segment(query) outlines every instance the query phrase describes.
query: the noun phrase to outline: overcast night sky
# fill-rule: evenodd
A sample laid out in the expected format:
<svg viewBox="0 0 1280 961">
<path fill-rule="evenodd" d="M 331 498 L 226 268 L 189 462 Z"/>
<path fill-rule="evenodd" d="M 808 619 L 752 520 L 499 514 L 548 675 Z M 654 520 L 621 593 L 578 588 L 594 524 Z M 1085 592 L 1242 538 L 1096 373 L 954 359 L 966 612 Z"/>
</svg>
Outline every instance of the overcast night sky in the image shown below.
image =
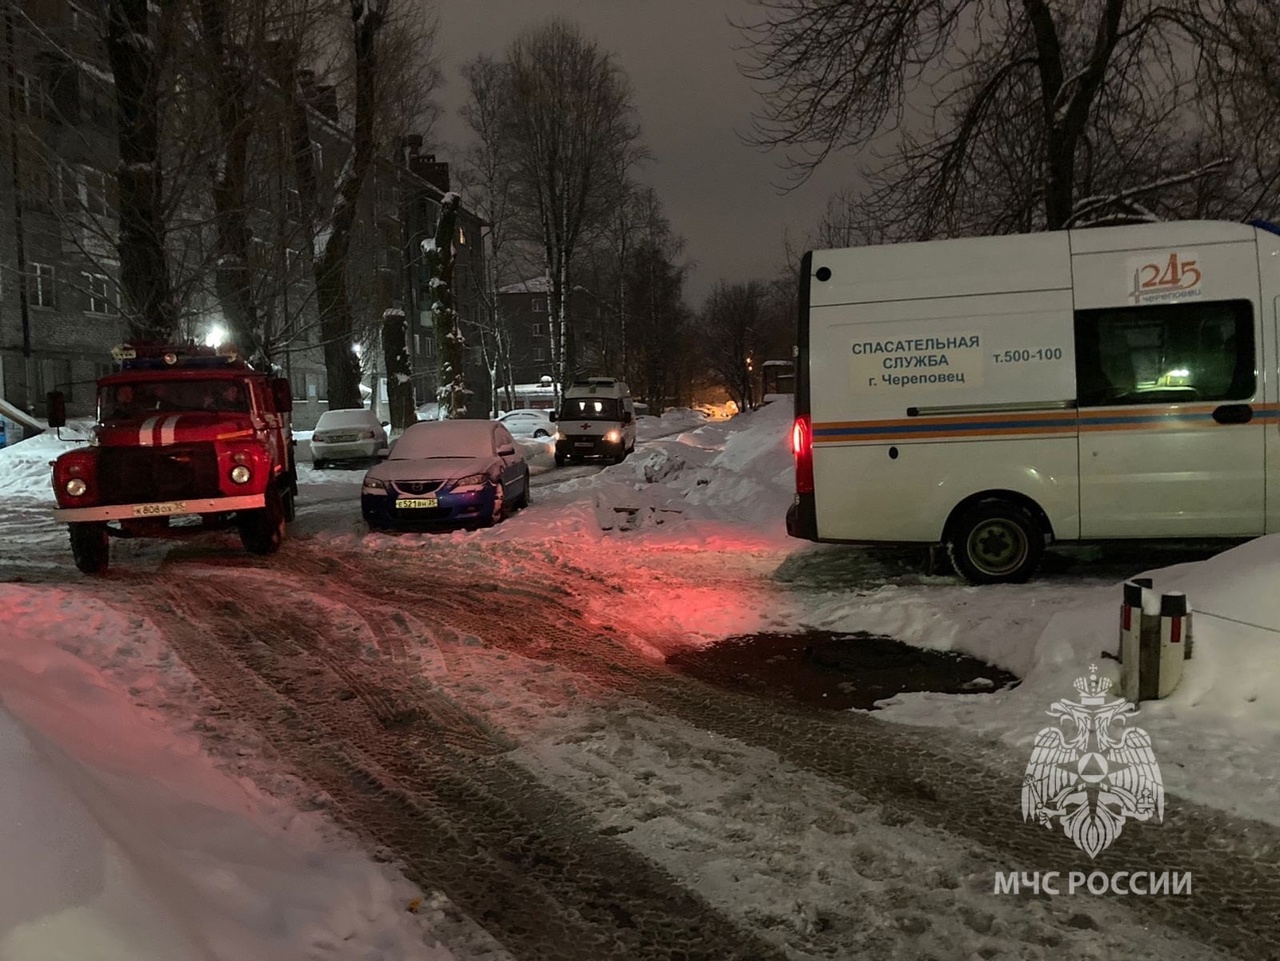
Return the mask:
<svg viewBox="0 0 1280 961">
<path fill-rule="evenodd" d="M 780 157 L 742 144 L 735 131 L 745 131 L 758 99 L 736 67 L 743 36 L 728 23 L 752 11 L 750 0 L 437 0 L 441 29 L 439 46 L 446 85 L 439 96 L 444 113 L 437 135 L 445 159 L 454 160 L 468 132 L 456 112 L 466 96 L 458 68 L 480 52 L 498 54 L 519 31 L 558 15 L 577 22 L 585 35 L 615 55 L 632 82 L 644 140 L 654 157 L 637 175 L 656 189 L 675 231 L 686 239 L 685 257 L 696 264 L 686 286 L 686 300 L 696 309 L 716 280 L 740 281 L 772 278 L 783 261 L 784 230 L 797 242 L 815 225 L 833 191 L 854 180 L 852 156 L 839 157 L 802 188 L 781 197 L 773 185 L 785 179 L 777 167 Z"/>
</svg>

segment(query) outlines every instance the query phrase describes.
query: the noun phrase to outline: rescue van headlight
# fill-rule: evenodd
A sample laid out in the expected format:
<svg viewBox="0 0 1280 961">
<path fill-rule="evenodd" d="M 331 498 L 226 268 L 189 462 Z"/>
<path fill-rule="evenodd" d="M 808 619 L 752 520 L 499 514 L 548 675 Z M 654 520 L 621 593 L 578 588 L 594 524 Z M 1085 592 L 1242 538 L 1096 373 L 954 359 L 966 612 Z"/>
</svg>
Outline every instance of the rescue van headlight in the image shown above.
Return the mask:
<svg viewBox="0 0 1280 961">
<path fill-rule="evenodd" d="M 229 475 L 232 482 L 238 484 L 244 484 L 248 483 L 252 475 L 251 469 L 243 464 L 238 464 L 232 468 Z"/>
<path fill-rule="evenodd" d="M 617 430 L 611 430 L 606 433 L 604 438 L 607 443 L 618 443 L 621 439 L 621 433 Z"/>
<path fill-rule="evenodd" d="M 560 431 L 556 431 L 554 439 L 557 441 L 562 441 L 567 439 L 565 434 Z"/>
<path fill-rule="evenodd" d="M 87 489 L 87 484 L 82 478 L 74 477 L 66 482 L 65 489 L 68 495 L 75 497 L 83 496 Z"/>
</svg>

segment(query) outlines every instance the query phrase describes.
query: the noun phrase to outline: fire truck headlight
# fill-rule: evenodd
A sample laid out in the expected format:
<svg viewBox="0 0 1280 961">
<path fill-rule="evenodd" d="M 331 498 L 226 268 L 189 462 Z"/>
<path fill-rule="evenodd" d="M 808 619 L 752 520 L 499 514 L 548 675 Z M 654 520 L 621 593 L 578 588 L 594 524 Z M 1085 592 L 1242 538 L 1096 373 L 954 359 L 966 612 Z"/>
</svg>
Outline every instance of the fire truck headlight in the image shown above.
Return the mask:
<svg viewBox="0 0 1280 961">
<path fill-rule="evenodd" d="M 65 490 L 68 495 L 75 497 L 80 497 L 87 491 L 87 483 L 82 479 L 77 477 L 69 479 L 65 486 Z"/>
<path fill-rule="evenodd" d="M 250 480 L 252 472 L 249 467 L 242 465 L 237 465 L 231 469 L 229 476 L 233 483 L 240 484 L 245 484 Z"/>
</svg>

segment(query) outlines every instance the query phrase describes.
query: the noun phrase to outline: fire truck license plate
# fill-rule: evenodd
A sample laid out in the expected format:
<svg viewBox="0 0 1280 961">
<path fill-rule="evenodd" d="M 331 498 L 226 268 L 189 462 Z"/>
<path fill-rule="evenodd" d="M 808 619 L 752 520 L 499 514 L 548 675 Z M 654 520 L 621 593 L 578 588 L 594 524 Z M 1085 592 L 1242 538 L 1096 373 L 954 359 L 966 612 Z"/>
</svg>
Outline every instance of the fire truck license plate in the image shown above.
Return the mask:
<svg viewBox="0 0 1280 961">
<path fill-rule="evenodd" d="M 433 498 L 422 498 L 420 499 L 402 499 L 397 501 L 396 506 L 400 508 L 433 508 L 437 507 L 437 499 Z"/>
<path fill-rule="evenodd" d="M 132 510 L 135 517 L 172 515 L 187 513 L 186 503 L 182 501 L 135 505 Z"/>
</svg>

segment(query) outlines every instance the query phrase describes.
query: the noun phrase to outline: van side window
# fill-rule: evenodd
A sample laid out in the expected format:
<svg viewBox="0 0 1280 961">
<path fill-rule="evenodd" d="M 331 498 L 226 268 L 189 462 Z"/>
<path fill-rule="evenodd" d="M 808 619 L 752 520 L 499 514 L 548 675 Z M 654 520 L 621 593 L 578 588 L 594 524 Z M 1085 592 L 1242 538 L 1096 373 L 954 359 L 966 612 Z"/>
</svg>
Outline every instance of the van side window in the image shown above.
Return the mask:
<svg viewBox="0 0 1280 961">
<path fill-rule="evenodd" d="M 1247 400 L 1256 392 L 1256 357 L 1252 307 L 1248 301 L 1235 300 L 1086 310 L 1075 312 L 1077 401 L 1080 407 L 1139 404 Z"/>
</svg>

